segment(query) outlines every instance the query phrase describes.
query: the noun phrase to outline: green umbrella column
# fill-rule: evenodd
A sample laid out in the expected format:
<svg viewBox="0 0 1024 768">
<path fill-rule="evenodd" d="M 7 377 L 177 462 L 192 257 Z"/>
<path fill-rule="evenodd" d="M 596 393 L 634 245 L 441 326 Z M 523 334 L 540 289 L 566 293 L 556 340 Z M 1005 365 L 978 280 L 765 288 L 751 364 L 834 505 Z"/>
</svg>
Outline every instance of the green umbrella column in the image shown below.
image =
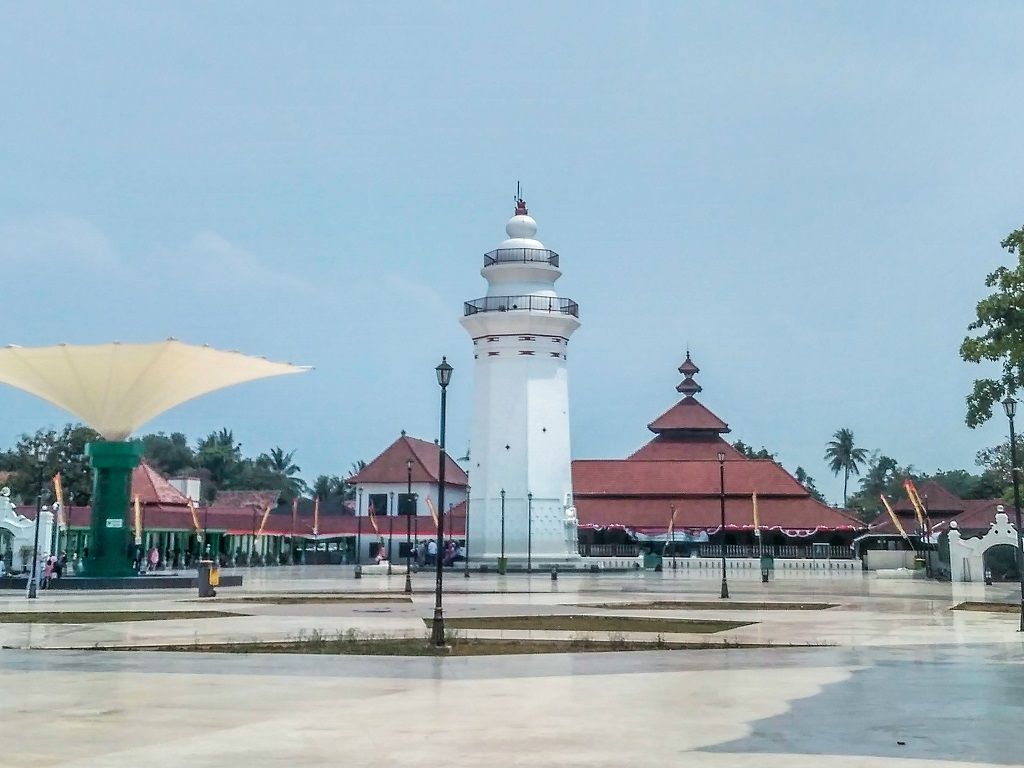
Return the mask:
<svg viewBox="0 0 1024 768">
<path fill-rule="evenodd" d="M 144 445 L 138 441 L 89 442 L 86 446 L 86 454 L 90 460 L 94 475 L 88 556 L 86 563 L 85 575 L 93 577 L 118 577 L 134 575 L 130 550 L 134 540 L 130 512 L 131 474 L 140 463 Z"/>
</svg>

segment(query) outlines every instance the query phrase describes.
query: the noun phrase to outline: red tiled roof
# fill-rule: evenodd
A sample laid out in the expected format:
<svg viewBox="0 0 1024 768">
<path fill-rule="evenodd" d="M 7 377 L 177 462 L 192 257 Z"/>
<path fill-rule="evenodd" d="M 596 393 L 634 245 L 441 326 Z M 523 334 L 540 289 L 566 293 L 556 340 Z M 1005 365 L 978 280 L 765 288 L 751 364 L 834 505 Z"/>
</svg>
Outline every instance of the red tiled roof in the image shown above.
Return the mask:
<svg viewBox="0 0 1024 768">
<path fill-rule="evenodd" d="M 707 437 L 702 435 L 687 439 L 681 439 L 671 435 L 659 434 L 627 458 L 631 460 L 717 460 L 717 454 L 720 450 L 725 453 L 728 461 L 744 458 L 742 454 L 729 443 L 717 435 Z"/>
<path fill-rule="evenodd" d="M 438 475 L 440 450 L 438 444 L 402 435 L 361 471 L 347 480 L 351 483 L 406 483 L 408 474 L 406 463 L 409 458 L 413 459 L 412 482 L 438 483 Z M 445 485 L 461 487 L 468 485 L 468 478 L 465 472 L 453 459 L 450 454 L 446 453 Z"/>
<path fill-rule="evenodd" d="M 923 501 L 927 495 L 927 506 L 929 513 L 942 511 L 949 512 L 962 512 L 965 508 L 964 501 L 934 480 L 926 480 L 915 484 Z M 895 511 L 907 511 L 914 512 L 914 507 L 905 495 L 892 504 Z"/>
<path fill-rule="evenodd" d="M 142 504 L 160 504 L 187 507 L 188 498 L 175 488 L 161 475 L 147 463 L 143 462 L 132 472 L 132 498 L 138 496 Z"/>
<path fill-rule="evenodd" d="M 967 500 L 963 502 L 967 508 L 966 511 L 954 518 L 959 528 L 964 531 L 987 531 L 994 521 L 999 506 L 1003 507 L 1002 511 L 1009 515 L 1012 521 L 1014 513 L 1013 505 L 1001 499 L 989 499 L 985 500 Z"/>
<path fill-rule="evenodd" d="M 580 525 L 586 527 L 623 527 L 650 533 L 666 531 L 671 514 L 670 505 L 676 506 L 675 529 L 719 530 L 721 518 L 720 499 L 708 497 L 701 498 L 681 497 L 656 499 L 648 498 L 577 498 L 575 502 Z M 866 528 L 864 524 L 809 497 L 800 498 L 770 497 L 758 497 L 759 520 L 762 528 L 788 530 L 860 530 Z M 753 530 L 752 500 L 748 497 L 728 497 L 726 501 L 726 529 Z"/>
<path fill-rule="evenodd" d="M 694 398 L 687 397 L 672 407 L 648 425 L 649 429 L 654 432 L 685 430 L 708 431 L 719 433 L 730 432 L 728 425 Z"/>
<path fill-rule="evenodd" d="M 656 496 L 673 495 L 717 497 L 720 491 L 719 461 L 649 461 L 632 459 L 628 460 L 576 460 L 571 464 L 574 496 Z M 771 460 L 744 460 L 726 461 L 725 468 L 725 486 L 727 495 L 749 496 L 755 492 L 760 496 L 779 495 L 808 497 L 807 490 L 780 466 Z"/>
</svg>

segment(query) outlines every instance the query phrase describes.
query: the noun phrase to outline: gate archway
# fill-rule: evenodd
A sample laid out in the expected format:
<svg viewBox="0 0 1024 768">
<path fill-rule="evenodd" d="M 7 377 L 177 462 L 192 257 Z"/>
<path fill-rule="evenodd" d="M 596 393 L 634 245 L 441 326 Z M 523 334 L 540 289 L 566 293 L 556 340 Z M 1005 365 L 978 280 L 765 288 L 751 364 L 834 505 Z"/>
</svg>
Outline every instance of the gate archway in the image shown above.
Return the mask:
<svg viewBox="0 0 1024 768">
<path fill-rule="evenodd" d="M 1020 577 L 1016 547 L 1009 544 L 997 544 L 990 547 L 983 552 L 983 563 L 985 571 L 991 573 L 992 580 L 997 582 L 1018 581 Z"/>
</svg>

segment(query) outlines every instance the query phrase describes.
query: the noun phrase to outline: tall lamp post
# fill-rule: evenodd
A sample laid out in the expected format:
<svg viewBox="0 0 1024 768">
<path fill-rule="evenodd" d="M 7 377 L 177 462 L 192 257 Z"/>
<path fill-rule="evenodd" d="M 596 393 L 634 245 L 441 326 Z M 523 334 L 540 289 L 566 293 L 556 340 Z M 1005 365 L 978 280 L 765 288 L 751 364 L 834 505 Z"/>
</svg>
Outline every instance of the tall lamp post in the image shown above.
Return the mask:
<svg viewBox="0 0 1024 768">
<path fill-rule="evenodd" d="M 1020 474 L 1020 469 L 1018 463 L 1014 420 L 1017 402 L 1012 396 L 1008 395 L 1002 402 L 1009 424 L 1011 459 L 1011 468 L 1014 496 L 1015 523 L 1017 536 L 1017 549 L 1015 555 L 1015 559 L 1021 590 L 1021 610 L 1019 631 L 1024 632 L 1024 566 L 1024 536 L 1021 529 Z"/>
<path fill-rule="evenodd" d="M 44 452 L 42 443 L 36 443 L 34 450 L 34 457 L 36 461 L 38 478 L 36 512 L 33 553 L 31 570 L 28 583 L 27 598 L 36 600 L 38 585 L 38 552 L 41 514 L 42 510 L 42 493 L 44 478 L 44 470 L 43 466 Z"/>
<path fill-rule="evenodd" d="M 725 532 L 726 528 L 725 505 L 725 476 L 724 469 L 726 454 L 720 451 L 717 455 L 720 466 L 720 501 L 722 542 L 721 547 L 721 563 L 722 573 L 721 592 L 720 597 L 724 599 L 729 597 L 726 570 L 727 565 L 726 560 L 726 553 Z"/>
<path fill-rule="evenodd" d="M 395 499 L 395 494 L 392 490 L 390 493 L 390 507 L 388 511 L 389 521 L 389 533 L 387 554 L 388 570 L 388 575 L 391 575 L 392 571 L 393 549 L 394 517 L 396 513 L 396 508 L 394 503 Z"/>
<path fill-rule="evenodd" d="M 437 528 L 438 552 L 436 563 L 435 605 L 433 617 L 431 641 L 434 646 L 443 647 L 445 643 L 442 602 L 443 568 L 443 558 L 440 553 L 444 538 L 445 509 L 444 502 L 446 461 L 445 444 L 446 410 L 446 391 L 451 379 L 453 369 L 444 356 L 441 363 L 435 369 L 437 380 L 441 390 L 440 405 L 440 426 L 438 488 L 438 524 Z"/>
<path fill-rule="evenodd" d="M 532 502 L 533 496 L 532 492 L 527 493 L 528 505 L 528 549 L 527 570 L 528 574 L 532 572 Z"/>
<path fill-rule="evenodd" d="M 405 516 L 406 514 L 406 532 L 407 536 L 406 545 L 406 565 L 405 594 L 412 594 L 411 573 L 411 563 L 410 559 L 411 553 L 411 521 L 410 517 L 414 509 L 413 500 L 411 489 L 413 462 L 411 458 L 406 460 L 407 476 L 407 490 Z"/>
<path fill-rule="evenodd" d="M 469 553 L 468 522 L 470 507 L 470 502 L 471 488 L 467 484 L 466 491 L 466 503 L 464 523 L 465 548 L 464 567 L 464 578 L 470 578 Z"/>
<path fill-rule="evenodd" d="M 504 573 L 506 568 L 505 551 L 505 505 L 506 491 L 501 488 L 500 495 L 500 550 L 499 573 Z"/>
</svg>

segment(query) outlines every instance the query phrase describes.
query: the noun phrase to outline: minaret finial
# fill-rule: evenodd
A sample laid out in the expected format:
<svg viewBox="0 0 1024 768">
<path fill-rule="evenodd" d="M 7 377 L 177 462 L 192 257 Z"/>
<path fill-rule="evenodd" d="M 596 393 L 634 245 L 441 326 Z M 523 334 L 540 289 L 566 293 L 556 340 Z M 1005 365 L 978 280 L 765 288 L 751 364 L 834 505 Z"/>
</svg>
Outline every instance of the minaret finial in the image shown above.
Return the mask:
<svg viewBox="0 0 1024 768">
<path fill-rule="evenodd" d="M 522 197 L 521 188 L 521 183 L 517 180 L 517 188 L 515 201 L 516 203 L 515 215 L 528 215 L 528 210 L 525 201 Z"/>
<path fill-rule="evenodd" d="M 686 395 L 687 398 L 692 398 L 694 395 L 702 390 L 701 386 L 694 381 L 693 376 L 701 370 L 693 363 L 688 346 L 687 347 L 685 361 L 679 366 L 678 371 L 684 375 L 684 380 L 675 388 L 680 392 Z"/>
</svg>

